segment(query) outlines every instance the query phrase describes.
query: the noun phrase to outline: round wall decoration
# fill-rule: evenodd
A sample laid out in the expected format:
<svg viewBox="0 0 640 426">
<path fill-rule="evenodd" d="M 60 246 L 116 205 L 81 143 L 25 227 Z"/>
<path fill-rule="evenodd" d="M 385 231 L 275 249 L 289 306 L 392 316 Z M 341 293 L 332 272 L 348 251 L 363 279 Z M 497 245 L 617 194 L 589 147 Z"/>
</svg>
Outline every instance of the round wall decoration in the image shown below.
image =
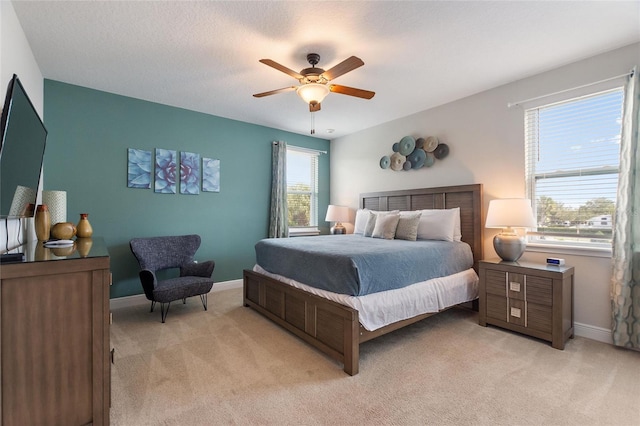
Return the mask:
<svg viewBox="0 0 640 426">
<path fill-rule="evenodd" d="M 445 158 L 448 154 L 449 152 L 449 148 L 447 144 L 441 143 L 443 144 L 438 144 L 438 145 L 434 151 L 434 155 L 436 159 L 441 159 Z"/>
<path fill-rule="evenodd" d="M 399 153 L 394 153 L 391 157 L 391 164 L 390 166 L 392 170 L 398 171 L 403 169 L 403 166 L 407 158 Z"/>
<path fill-rule="evenodd" d="M 405 171 L 433 166 L 437 160 L 441 160 L 447 156 L 449 152 L 449 146 L 444 143 L 440 143 L 438 137 L 434 136 L 414 138 L 413 136 L 403 136 L 400 141 L 392 144 L 392 148 L 393 154 L 383 156 L 380 160 L 379 164 L 382 169 L 390 168 L 395 171 Z"/>
<path fill-rule="evenodd" d="M 414 138 L 410 136 L 404 136 L 399 143 L 399 149 L 398 151 L 401 155 L 406 156 L 410 154 L 415 148 L 416 143 Z"/>
<path fill-rule="evenodd" d="M 411 168 L 416 169 L 423 167 L 425 165 L 425 161 L 427 154 L 423 149 L 417 148 L 407 157 L 407 161 L 411 163 Z"/>
<path fill-rule="evenodd" d="M 439 142 L 437 137 L 431 136 L 425 139 L 424 150 L 427 152 L 433 152 L 436 148 L 437 147 Z"/>
</svg>

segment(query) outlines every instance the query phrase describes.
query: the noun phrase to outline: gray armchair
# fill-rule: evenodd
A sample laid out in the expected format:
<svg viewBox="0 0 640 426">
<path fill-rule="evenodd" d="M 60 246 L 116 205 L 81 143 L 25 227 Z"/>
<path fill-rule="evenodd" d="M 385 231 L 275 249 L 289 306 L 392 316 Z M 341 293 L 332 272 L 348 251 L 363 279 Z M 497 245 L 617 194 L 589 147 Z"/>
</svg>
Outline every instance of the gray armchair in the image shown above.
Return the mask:
<svg viewBox="0 0 640 426">
<path fill-rule="evenodd" d="M 174 236 L 143 238 L 135 238 L 130 241 L 130 247 L 140 266 L 139 276 L 147 299 L 151 301 L 151 313 L 158 301 L 161 305 L 161 318 L 164 323 L 172 301 L 181 300 L 186 304 L 186 298 L 199 295 L 203 304 L 204 310 L 207 310 L 207 295 L 213 285 L 212 275 L 215 265 L 214 261 L 196 263 L 193 258 L 201 243 L 200 235 L 186 235 L 182 236 Z M 160 280 L 155 276 L 157 271 L 179 267 L 180 273 L 179 277 Z"/>
</svg>

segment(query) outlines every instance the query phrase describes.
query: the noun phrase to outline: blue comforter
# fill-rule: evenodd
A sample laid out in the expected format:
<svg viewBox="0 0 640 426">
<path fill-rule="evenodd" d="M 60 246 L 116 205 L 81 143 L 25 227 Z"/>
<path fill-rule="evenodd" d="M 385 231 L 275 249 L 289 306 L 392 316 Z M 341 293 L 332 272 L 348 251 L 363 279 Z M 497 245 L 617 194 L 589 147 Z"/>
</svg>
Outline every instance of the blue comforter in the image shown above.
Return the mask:
<svg viewBox="0 0 640 426">
<path fill-rule="evenodd" d="M 287 277 L 308 285 L 333 292 L 357 296 L 404 287 L 411 284 L 460 272 L 473 266 L 473 259 L 470 247 L 465 243 L 428 240 L 411 241 L 378 239 L 349 234 L 260 240 L 255 247 L 257 264 L 269 272 Z"/>
</svg>

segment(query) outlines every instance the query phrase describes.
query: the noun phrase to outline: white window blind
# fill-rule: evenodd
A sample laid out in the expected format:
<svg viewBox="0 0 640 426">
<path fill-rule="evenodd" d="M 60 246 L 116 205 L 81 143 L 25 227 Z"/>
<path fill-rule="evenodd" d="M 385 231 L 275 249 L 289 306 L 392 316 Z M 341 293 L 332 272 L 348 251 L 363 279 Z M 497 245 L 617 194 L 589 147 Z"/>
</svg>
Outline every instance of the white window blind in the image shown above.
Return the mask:
<svg viewBox="0 0 640 426">
<path fill-rule="evenodd" d="M 527 196 L 531 199 L 538 226 L 531 238 L 532 242 L 569 245 L 610 247 L 619 169 L 619 155 L 623 98 L 622 88 L 607 91 L 525 111 L 525 140 Z"/>
<path fill-rule="evenodd" d="M 292 146 L 287 146 L 287 192 L 288 214 L 288 224 L 290 228 L 304 228 L 317 227 L 318 221 L 317 215 L 318 195 L 318 161 L 319 151 L 305 149 Z"/>
</svg>

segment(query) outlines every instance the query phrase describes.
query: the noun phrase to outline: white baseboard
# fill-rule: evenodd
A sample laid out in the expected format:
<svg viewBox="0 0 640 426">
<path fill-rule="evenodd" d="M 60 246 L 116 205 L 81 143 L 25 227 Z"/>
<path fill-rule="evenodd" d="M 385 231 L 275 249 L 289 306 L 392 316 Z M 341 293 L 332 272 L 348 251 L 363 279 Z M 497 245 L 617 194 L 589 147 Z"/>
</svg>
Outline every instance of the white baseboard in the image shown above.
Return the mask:
<svg viewBox="0 0 640 426">
<path fill-rule="evenodd" d="M 145 304 L 149 304 L 149 302 L 144 294 L 135 295 L 116 298 L 110 300 L 110 310 L 121 308 Z M 241 288 L 243 284 L 242 278 L 237 280 L 234 280 L 222 282 L 216 282 L 212 288 L 211 293 L 237 288 Z"/>
<path fill-rule="evenodd" d="M 574 333 L 576 336 L 588 338 L 594 340 L 605 343 L 613 344 L 612 335 L 611 330 L 607 329 L 586 324 L 578 323 L 574 323 Z"/>
</svg>

